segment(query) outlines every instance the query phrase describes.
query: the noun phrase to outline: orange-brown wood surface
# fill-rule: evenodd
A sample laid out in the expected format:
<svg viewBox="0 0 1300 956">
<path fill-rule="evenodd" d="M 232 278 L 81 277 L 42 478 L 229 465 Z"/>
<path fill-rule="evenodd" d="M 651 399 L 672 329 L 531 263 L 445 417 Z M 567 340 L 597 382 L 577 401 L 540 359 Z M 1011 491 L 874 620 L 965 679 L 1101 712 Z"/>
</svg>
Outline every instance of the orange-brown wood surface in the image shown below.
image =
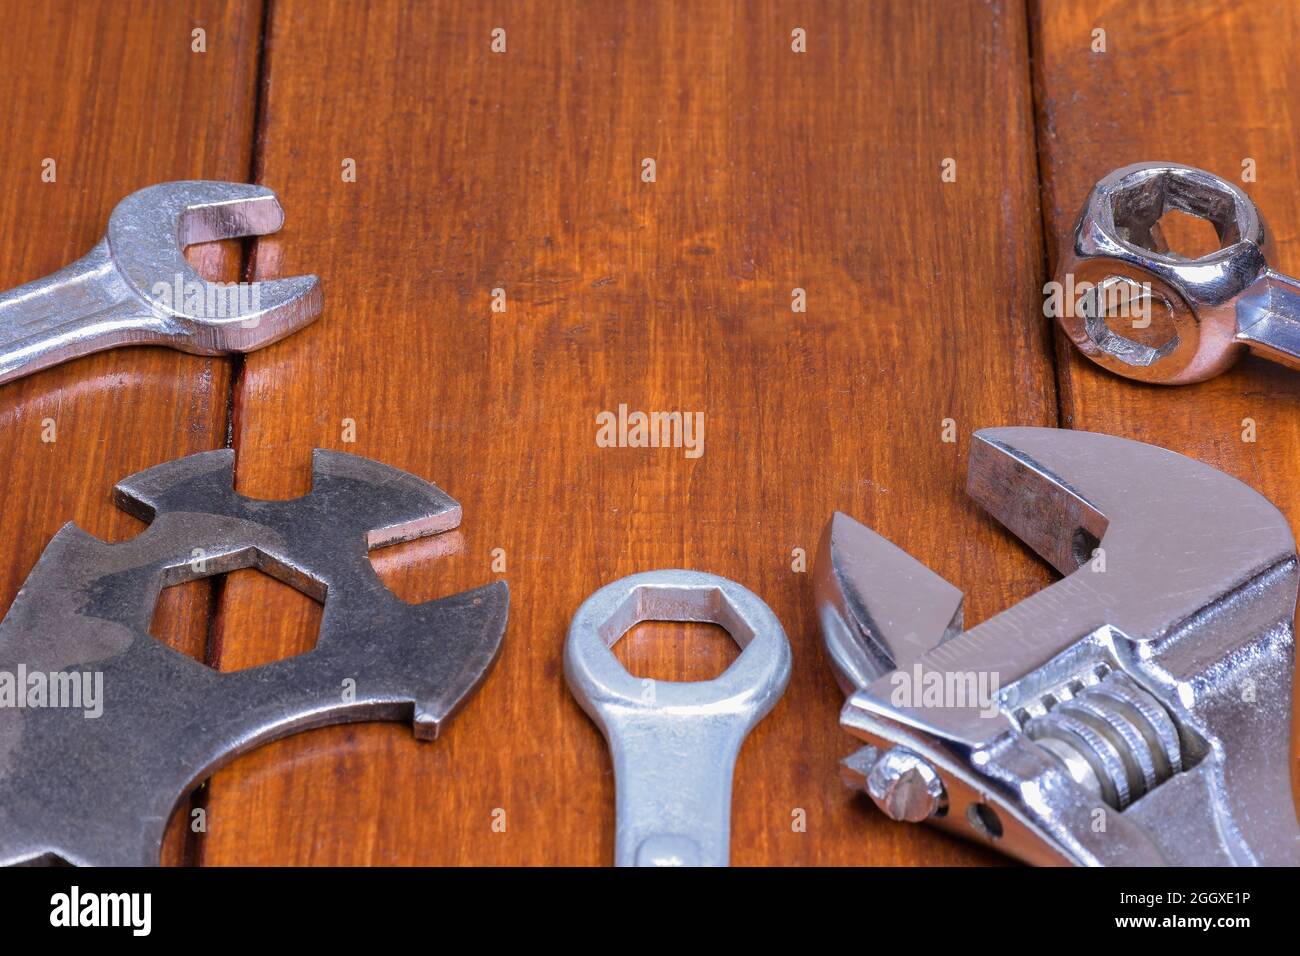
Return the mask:
<svg viewBox="0 0 1300 956">
<path fill-rule="evenodd" d="M 1284 267 L 1300 268 L 1286 106 L 1296 11 L 1288 5 L 914 2 L 650 2 L 356 3 L 274 0 L 261 4 L 6 4 L 0 63 L 11 101 L 0 281 L 12 286 L 62 266 L 97 240 L 114 203 L 133 188 L 169 178 L 253 179 L 278 191 L 287 228 L 255 243 L 195 250 L 194 260 L 210 276 L 320 274 L 326 307 L 317 324 L 244 360 L 207 360 L 156 349 L 118 350 L 0 387 L 0 445 L 7 463 L 0 598 L 7 606 L 50 535 L 66 520 L 113 540 L 140 526 L 111 507 L 112 483 L 137 469 L 198 450 L 233 445 L 240 492 L 267 498 L 306 493 L 314 446 L 368 455 L 436 482 L 465 507 L 459 532 L 374 553 L 379 574 L 405 600 L 427 600 L 504 577 L 512 592 L 504 651 L 481 689 L 432 744 L 394 723 L 323 728 L 261 748 L 224 767 L 191 800 L 206 811 L 206 832 L 175 819 L 164 860 L 208 864 L 605 864 L 613 858 L 614 788 L 606 744 L 565 687 L 560 657 L 569 620 L 586 595 L 619 576 L 650 568 L 689 567 L 732 577 L 766 599 L 786 626 L 795 657 L 789 691 L 743 746 L 735 778 L 731 859 L 738 865 L 996 863 L 998 854 L 924 828 L 891 823 L 839 784 L 837 762 L 855 746 L 836 724 L 841 699 L 820 646 L 808 571 L 822 526 L 836 508 L 859 518 L 967 591 L 968 627 L 1048 583 L 1049 571 L 963 495 L 970 432 L 996 424 L 1070 425 L 1137 437 L 1198 456 L 1248 481 L 1300 518 L 1294 471 L 1300 378 L 1252 360 L 1212 384 L 1165 391 L 1106 376 L 1058 344 L 1041 308 L 1050 255 L 1094 179 L 1120 163 L 1166 157 L 1232 175 L 1254 156 L 1260 179 L 1247 187 L 1272 222 Z M 252 571 L 166 593 L 153 632 L 226 671 L 310 648 L 320 607 Z M 634 674 L 673 679 L 708 678 L 736 655 L 717 629 L 645 624 L 616 648 Z M 596 414 L 620 408 L 704 413 L 704 451 L 598 447 Z M 1095 27 L 1108 30 L 1108 52 L 1089 51 Z M 1258 421 L 1258 442 L 1240 442 L 1244 417 Z M 190 51 L 194 28 L 207 29 L 207 53 Z M 41 182 L 43 158 L 57 159 L 57 182 Z M 57 421 L 57 441 L 42 442 L 43 419 Z M 806 30 L 807 53 L 791 50 L 794 29 Z M 493 29 L 505 29 L 506 52 L 491 51 Z M 807 311 L 791 311 L 793 289 L 805 290 Z"/>
</svg>

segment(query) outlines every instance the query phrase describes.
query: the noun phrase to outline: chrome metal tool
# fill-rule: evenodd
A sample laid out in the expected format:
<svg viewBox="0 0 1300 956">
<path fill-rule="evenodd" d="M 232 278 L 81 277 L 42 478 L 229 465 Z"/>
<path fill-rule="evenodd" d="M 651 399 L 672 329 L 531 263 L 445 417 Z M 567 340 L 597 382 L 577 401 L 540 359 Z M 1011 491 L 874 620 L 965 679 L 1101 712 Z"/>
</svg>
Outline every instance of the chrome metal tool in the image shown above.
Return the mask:
<svg viewBox="0 0 1300 956">
<path fill-rule="evenodd" d="M 660 570 L 631 575 L 603 587 L 584 602 L 572 621 L 565 647 L 565 672 L 572 694 L 605 735 L 611 751 L 616 783 L 616 866 L 724 866 L 728 864 L 732 781 L 739 748 L 751 729 L 773 708 L 788 683 L 792 655 L 784 631 L 774 614 L 756 595 L 725 577 L 685 570 Z M 610 649 L 633 626 L 646 620 L 707 622 L 723 626 L 743 651 L 719 677 L 701 682 L 674 682 L 639 679 L 626 672 Z"/>
<path fill-rule="evenodd" d="M 130 194 L 111 212 L 105 237 L 82 258 L 51 275 L 0 293 L 0 384 L 77 357 L 124 345 L 164 345 L 195 354 L 214 355 L 255 350 L 281 339 L 314 320 L 322 309 L 322 292 L 314 275 L 251 283 L 211 283 L 201 277 L 184 259 L 182 248 L 195 243 L 272 233 L 282 227 L 285 215 L 273 191 L 261 186 L 213 181 L 178 181 L 154 185 Z"/>
<path fill-rule="evenodd" d="M 1056 274 L 1057 290 L 1067 290 L 1057 314 L 1063 330 L 1085 355 L 1112 372 L 1140 381 L 1169 384 L 1198 382 L 1222 372 L 1247 350 L 1293 367 L 1300 367 L 1300 282 L 1275 270 L 1272 236 L 1256 206 L 1239 186 L 1203 170 L 1177 164 L 1146 162 L 1117 169 L 1096 184 L 1086 201 L 1072 233 L 1061 249 Z M 1220 249 L 1191 260 L 1169 249 L 1159 222 L 1171 209 L 1210 221 L 1219 239 Z"/>
<path fill-rule="evenodd" d="M 1066 577 L 970 630 L 962 630 L 962 593 L 886 540 L 841 513 L 830 519 L 816 562 L 816 597 L 824 641 L 847 697 L 840 724 L 867 744 L 844 763 L 845 781 L 865 791 L 893 819 L 930 822 L 1033 863 L 1223 865 L 1300 865 L 1300 834 L 1290 786 L 1291 705 L 1298 570 L 1295 541 L 1285 518 L 1258 492 L 1207 465 L 1150 445 L 1094 433 L 1040 428 L 996 428 L 974 433 L 967 490 L 978 502 Z"/>
<path fill-rule="evenodd" d="M 109 545 L 68 524 L 52 539 L 0 625 L 0 853 L 0 863 L 53 862 L 93 865 L 157 864 L 166 823 L 181 796 L 236 755 L 292 733 L 334 723 L 373 720 L 411 720 L 417 737 L 433 739 L 479 684 L 498 654 L 506 624 L 508 592 L 503 582 L 418 605 L 409 605 L 386 590 L 367 557 L 368 549 L 446 531 L 460 524 L 461 507 L 438 488 L 412 475 L 361 457 L 319 450 L 313 454 L 313 490 L 301 499 L 266 501 L 246 498 L 233 492 L 233 451 L 221 449 L 169 462 L 125 479 L 116 488 L 118 505 L 151 524 L 135 538 Z M 325 603 L 317 645 L 304 654 L 236 672 L 221 673 L 164 645 L 147 633 L 158 594 L 164 586 L 247 567 L 256 567 Z"/>
</svg>

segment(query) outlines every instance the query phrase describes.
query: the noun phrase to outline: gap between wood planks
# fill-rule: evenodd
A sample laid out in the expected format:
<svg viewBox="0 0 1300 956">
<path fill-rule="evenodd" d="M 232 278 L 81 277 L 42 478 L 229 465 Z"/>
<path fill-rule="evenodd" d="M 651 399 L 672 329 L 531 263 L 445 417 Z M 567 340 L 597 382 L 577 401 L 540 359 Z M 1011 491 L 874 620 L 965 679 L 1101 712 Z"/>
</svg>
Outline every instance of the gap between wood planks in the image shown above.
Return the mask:
<svg viewBox="0 0 1300 956">
<path fill-rule="evenodd" d="M 1050 234 L 1044 202 L 1047 194 L 1041 133 L 1041 93 L 1036 59 L 1039 49 L 1037 34 L 1042 25 L 1036 0 L 1023 0 L 1025 8 L 1026 69 L 1023 80 L 1029 91 L 1029 132 L 1034 153 L 1040 232 L 1044 243 L 1038 289 L 1049 279 L 1056 238 Z M 256 61 L 255 98 L 247 181 L 257 183 L 261 181 L 264 167 L 264 144 L 266 140 L 273 23 L 277 0 L 263 0 Z M 231 371 L 225 409 L 224 447 L 235 450 L 238 476 L 238 450 L 235 446 L 235 425 L 240 412 L 247 358 L 239 354 L 230 357 Z M 1044 321 L 1042 325 L 1043 347 L 1051 364 L 1057 426 L 1065 428 L 1065 415 L 1062 393 L 1064 386 L 1060 339 L 1053 324 Z M 214 648 L 219 607 L 223 597 L 225 576 L 214 580 L 209 596 L 204 653 L 210 659 Z M 194 832 L 188 825 L 184 829 L 183 861 L 186 865 L 202 866 L 206 832 Z M 256 273 L 257 237 L 250 237 L 242 241 L 240 272 L 241 281 L 252 282 Z M 198 809 L 206 811 L 208 788 L 205 781 L 188 796 L 188 816 Z"/>
<path fill-rule="evenodd" d="M 260 183 L 262 170 L 262 144 L 264 139 L 268 90 L 268 47 L 270 24 L 274 0 L 262 0 L 255 78 L 251 144 L 247 174 L 247 182 Z M 224 447 L 234 450 L 234 424 L 246 360 L 244 353 L 235 353 L 231 358 L 231 372 L 225 406 Z M 209 594 L 204 645 L 204 659 L 212 662 L 215 645 L 218 611 L 225 588 L 227 575 L 219 575 L 213 581 Z M 203 846 L 206 830 L 196 831 L 187 824 L 182 852 L 184 866 L 201 866 L 203 862 Z M 247 283 L 254 279 L 257 236 L 241 239 L 240 281 Z M 207 809 L 208 785 L 206 780 L 187 797 L 187 819 L 193 820 L 196 809 L 206 818 Z"/>
<path fill-rule="evenodd" d="M 1044 151 L 1041 134 L 1043 125 L 1040 111 L 1045 109 L 1040 69 L 1041 49 L 1040 37 L 1041 23 L 1039 0 L 1025 0 L 1026 52 L 1026 81 L 1029 89 L 1030 117 L 1030 130 L 1033 143 L 1042 250 L 1042 263 L 1039 279 L 1040 290 L 1052 278 L 1054 253 L 1056 238 L 1050 230 L 1047 207 L 1048 197 L 1046 179 L 1044 173 Z M 1060 350 L 1063 346 L 1055 324 L 1044 321 L 1042 334 L 1046 337 L 1044 348 L 1051 363 L 1057 426 L 1061 428 L 1068 427 L 1065 417 L 1063 397 L 1064 360 Z"/>
</svg>

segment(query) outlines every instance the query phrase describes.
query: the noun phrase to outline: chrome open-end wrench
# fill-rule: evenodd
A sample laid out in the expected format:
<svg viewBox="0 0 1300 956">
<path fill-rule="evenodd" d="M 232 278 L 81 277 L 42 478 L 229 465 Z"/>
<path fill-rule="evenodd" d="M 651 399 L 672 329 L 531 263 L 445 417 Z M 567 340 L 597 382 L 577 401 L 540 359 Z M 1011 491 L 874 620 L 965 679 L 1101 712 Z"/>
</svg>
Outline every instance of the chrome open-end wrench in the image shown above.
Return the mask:
<svg viewBox="0 0 1300 956">
<path fill-rule="evenodd" d="M 213 181 L 179 181 L 153 185 L 129 195 L 112 211 L 105 236 L 89 253 L 57 272 L 0 294 L 0 384 L 77 357 L 123 345 L 164 345 L 195 354 L 211 355 L 251 351 L 279 340 L 317 318 L 323 305 L 318 278 L 312 275 L 255 283 L 209 283 L 186 262 L 181 250 L 190 244 L 276 232 L 283 225 L 284 213 L 273 191 L 261 186 Z"/>
<path fill-rule="evenodd" d="M 1086 356 L 1111 371 L 1143 382 L 1182 384 L 1203 380 L 1224 371 L 1246 350 L 1293 367 L 1300 367 L 1300 282 L 1272 268 L 1272 237 L 1254 203 L 1238 186 L 1203 170 L 1177 164 L 1146 162 L 1117 169 L 1098 182 L 1089 195 L 1071 236 L 1063 243 L 1057 269 L 1057 287 L 1068 291 L 1056 314 L 1064 331 Z M 1192 260 L 1171 252 L 1158 223 L 1173 209 L 1211 222 L 1222 248 Z"/>
<path fill-rule="evenodd" d="M 565 673 L 573 695 L 605 735 L 612 755 L 616 785 L 616 866 L 724 866 L 728 863 L 732 781 L 737 754 L 746 735 L 774 706 L 788 683 L 791 659 L 787 638 L 776 616 L 759 597 L 734 582 L 715 575 L 683 570 L 663 570 L 631 575 L 602 588 L 585 601 L 573 619 L 565 647 Z M 639 679 L 625 671 L 610 649 L 631 627 L 646 620 L 707 622 L 723 626 L 743 651 L 719 678 L 698 682 L 673 682 Z"/>
<path fill-rule="evenodd" d="M 840 725 L 867 745 L 845 761 L 844 776 L 895 820 L 927 821 L 1031 862 L 1097 865 L 1300 865 L 1300 833 L 1290 787 L 1295 604 L 1300 573 L 1294 539 L 1285 517 L 1257 491 L 1207 465 L 1151 445 L 1083 431 L 1015 427 L 979 430 L 971 443 L 968 489 L 973 498 L 1066 577 L 968 630 L 963 629 L 961 592 L 889 542 L 841 513 L 831 518 L 819 551 L 815 582 L 824 640 L 846 696 Z"/>
</svg>

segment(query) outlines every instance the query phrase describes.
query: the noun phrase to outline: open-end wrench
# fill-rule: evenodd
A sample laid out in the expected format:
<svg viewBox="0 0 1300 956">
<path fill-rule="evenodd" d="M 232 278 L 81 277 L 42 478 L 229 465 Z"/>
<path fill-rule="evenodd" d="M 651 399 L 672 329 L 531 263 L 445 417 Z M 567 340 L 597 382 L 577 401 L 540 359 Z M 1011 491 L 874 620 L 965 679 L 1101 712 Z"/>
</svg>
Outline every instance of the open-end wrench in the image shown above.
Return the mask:
<svg viewBox="0 0 1300 956">
<path fill-rule="evenodd" d="M 149 186 L 124 198 L 111 213 L 105 236 L 89 253 L 57 272 L 0 294 L 0 384 L 77 357 L 123 345 L 164 345 L 195 354 L 211 355 L 251 351 L 279 340 L 315 319 L 322 309 L 322 295 L 316 275 L 245 284 L 208 283 L 186 261 L 181 250 L 189 244 L 276 232 L 283 225 L 284 213 L 273 191 L 261 186 L 213 181 L 176 181 Z"/>
<path fill-rule="evenodd" d="M 1274 256 L 1271 235 L 1255 205 L 1239 187 L 1208 172 L 1179 164 L 1146 162 L 1117 169 L 1096 184 L 1087 199 L 1071 236 L 1063 243 L 1057 269 L 1058 289 L 1073 290 L 1056 313 L 1065 332 L 1086 356 L 1115 373 L 1145 382 L 1182 384 L 1200 381 L 1222 372 L 1247 350 L 1293 367 L 1300 367 L 1300 281 L 1281 274 L 1269 265 Z M 1207 255 L 1192 260 L 1171 252 L 1158 223 L 1172 209 L 1210 221 L 1222 247 Z"/>
<path fill-rule="evenodd" d="M 788 642 L 778 619 L 760 598 L 734 582 L 715 575 L 683 570 L 662 570 L 631 575 L 603 587 L 584 602 L 573 619 L 565 647 L 565 673 L 573 695 L 605 735 L 613 760 L 616 788 L 616 866 L 724 866 L 728 863 L 732 780 L 738 751 L 746 735 L 774 706 L 788 683 L 791 660 Z M 709 622 L 724 627 L 743 651 L 719 678 L 698 682 L 670 682 L 636 678 L 626 671 L 610 649 L 633 626 L 647 620 Z"/>
<path fill-rule="evenodd" d="M 831 519 L 821 545 L 814 579 L 824 639 L 847 698 L 840 724 L 868 744 L 844 762 L 845 781 L 865 791 L 895 820 L 928 821 L 1033 863 L 1224 865 L 1300 865 L 1300 834 L 1290 788 L 1290 734 L 1297 572 L 1296 545 L 1285 518 L 1259 493 L 1211 467 L 1154 446 L 1093 433 L 1039 428 L 998 428 L 974 434 L 967 490 L 987 510 L 1065 575 L 1063 579 L 964 633 L 960 592 L 884 539 L 841 513 Z"/>
</svg>

